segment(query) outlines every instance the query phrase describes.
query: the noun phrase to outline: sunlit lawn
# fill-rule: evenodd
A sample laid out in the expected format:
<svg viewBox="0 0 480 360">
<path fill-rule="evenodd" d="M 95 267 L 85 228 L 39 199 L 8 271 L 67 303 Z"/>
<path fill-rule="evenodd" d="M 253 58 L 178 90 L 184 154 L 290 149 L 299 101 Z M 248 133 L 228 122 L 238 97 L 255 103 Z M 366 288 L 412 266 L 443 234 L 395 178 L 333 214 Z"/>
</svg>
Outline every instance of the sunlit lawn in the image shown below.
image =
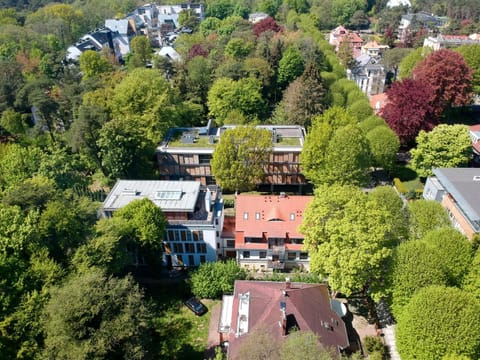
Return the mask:
<svg viewBox="0 0 480 360">
<path fill-rule="evenodd" d="M 423 190 L 424 185 L 421 180 L 416 173 L 408 164 L 404 165 L 398 165 L 394 171 L 393 176 L 399 178 L 402 182 L 407 191 L 412 190 Z"/>
<path fill-rule="evenodd" d="M 150 289 L 149 293 L 152 297 L 157 305 L 157 311 L 154 325 L 158 338 L 158 358 L 165 359 L 183 359 L 187 360 L 204 359 L 208 336 L 211 309 L 219 301 L 207 300 L 201 300 L 210 309 L 207 313 L 201 316 L 197 316 L 186 307 L 183 302 L 188 296 L 189 291 L 187 285 L 180 281 L 179 284 L 163 285 Z"/>
</svg>

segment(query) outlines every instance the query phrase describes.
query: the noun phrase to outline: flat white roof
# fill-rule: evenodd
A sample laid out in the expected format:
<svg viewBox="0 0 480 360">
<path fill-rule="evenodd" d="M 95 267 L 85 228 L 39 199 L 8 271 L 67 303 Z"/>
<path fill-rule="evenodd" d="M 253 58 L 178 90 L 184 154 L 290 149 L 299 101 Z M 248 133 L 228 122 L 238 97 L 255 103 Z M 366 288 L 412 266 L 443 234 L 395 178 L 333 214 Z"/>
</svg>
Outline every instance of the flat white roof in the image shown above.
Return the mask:
<svg viewBox="0 0 480 360">
<path fill-rule="evenodd" d="M 135 200 L 146 198 L 150 199 L 153 203 L 164 211 L 173 212 L 194 212 L 195 206 L 200 190 L 200 182 L 194 181 L 172 181 L 150 180 L 119 180 L 108 195 L 103 204 L 104 210 L 115 211 L 127 205 L 131 202 Z"/>
<path fill-rule="evenodd" d="M 219 332 L 229 333 L 228 332 L 230 331 L 231 327 L 232 313 L 233 309 L 233 304 L 234 296 L 232 295 L 223 295 L 221 313 L 219 323 L 219 328 L 218 326 Z"/>
</svg>

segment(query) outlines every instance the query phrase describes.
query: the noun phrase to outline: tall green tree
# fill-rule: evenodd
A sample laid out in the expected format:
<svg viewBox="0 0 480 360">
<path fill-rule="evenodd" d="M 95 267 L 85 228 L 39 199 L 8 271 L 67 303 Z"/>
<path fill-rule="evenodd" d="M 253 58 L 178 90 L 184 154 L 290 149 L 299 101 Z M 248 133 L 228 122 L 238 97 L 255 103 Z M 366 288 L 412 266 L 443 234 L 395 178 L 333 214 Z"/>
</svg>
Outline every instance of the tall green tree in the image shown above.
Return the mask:
<svg viewBox="0 0 480 360">
<path fill-rule="evenodd" d="M 376 167 L 381 167 L 390 172 L 394 168 L 397 158 L 397 154 L 400 147 L 400 142 L 396 134 L 388 127 L 384 125 L 381 125 L 369 131 L 366 135 L 372 160 L 372 164 Z"/>
<path fill-rule="evenodd" d="M 474 255 L 468 272 L 463 279 L 462 288 L 466 291 L 474 295 L 478 299 L 480 300 L 480 251 L 477 250 Z"/>
<path fill-rule="evenodd" d="M 136 36 L 131 40 L 130 45 L 131 53 L 128 59 L 128 66 L 131 68 L 141 67 L 145 67 L 150 60 L 151 62 L 152 54 L 152 48 L 150 43 L 150 39 L 146 36 Z"/>
<path fill-rule="evenodd" d="M 169 84 L 164 78 L 161 72 L 156 69 L 137 68 L 130 72 L 113 90 L 113 94 L 108 102 L 111 107 L 113 118 L 127 118 L 136 120 L 136 128 L 142 132 L 145 137 L 155 144 L 159 142 L 163 137 L 168 129 L 173 126 L 180 126 L 183 120 L 181 116 L 183 112 L 177 96 Z"/>
<path fill-rule="evenodd" d="M 442 264 L 442 268 L 446 275 L 448 281 L 448 285 L 453 286 L 461 286 L 464 277 L 471 266 L 473 251 L 471 242 L 457 230 L 450 227 L 429 231 L 422 239 L 431 249 L 431 256 L 439 258 Z"/>
<path fill-rule="evenodd" d="M 407 208 L 409 221 L 410 233 L 411 238 L 415 239 L 419 239 L 426 235 L 430 231 L 441 228 L 451 226 L 451 222 L 445 209 L 438 202 L 422 199 L 409 203 Z"/>
<path fill-rule="evenodd" d="M 300 161 L 302 166 L 302 171 L 309 180 L 316 184 L 321 184 L 324 180 L 324 173 L 326 165 L 327 148 L 336 130 L 341 127 L 350 124 L 357 124 L 357 118 L 347 110 L 340 107 L 335 106 L 326 110 L 323 114 L 316 117 L 312 120 L 312 125 L 307 133 L 300 157 Z"/>
<path fill-rule="evenodd" d="M 409 301 L 415 292 L 425 287 L 432 285 L 447 285 L 448 282 L 446 274 L 443 270 L 442 258 L 432 255 L 430 248 L 425 241 L 415 240 L 411 240 L 402 243 L 395 249 L 389 267 L 389 271 L 386 277 L 386 281 L 391 292 L 392 302 L 392 309 L 395 315 L 400 314 L 403 308 Z"/>
<path fill-rule="evenodd" d="M 384 265 L 391 253 L 392 231 L 397 214 L 393 214 L 382 204 L 375 199 L 371 199 L 357 187 L 344 185 L 334 185 L 330 186 L 322 186 L 316 189 L 314 198 L 307 207 L 300 230 L 305 236 L 304 249 L 310 253 L 310 271 L 328 276 L 329 285 L 334 291 L 338 291 L 348 295 L 356 291 L 364 290 L 381 278 Z"/>
<path fill-rule="evenodd" d="M 103 168 L 107 174 L 111 179 L 124 178 L 148 178 L 152 176 L 153 170 L 153 162 L 152 155 L 154 152 L 154 143 L 145 138 L 144 134 L 139 128 L 136 121 L 132 120 L 112 120 L 104 125 L 100 131 L 97 144 Z"/>
<path fill-rule="evenodd" d="M 219 298 L 224 294 L 233 292 L 235 280 L 244 280 L 246 277 L 246 273 L 234 260 L 230 260 L 224 263 L 222 262 L 213 262 L 201 264 L 199 268 L 192 274 L 190 281 L 193 294 L 200 298 L 207 298 L 214 299 Z"/>
<path fill-rule="evenodd" d="M 109 59 L 104 58 L 100 53 L 94 50 L 87 50 L 81 54 L 79 59 L 80 67 L 84 79 L 86 79 L 111 71 L 112 67 L 108 60 Z"/>
<path fill-rule="evenodd" d="M 131 277 L 120 279 L 104 275 L 101 271 L 93 270 L 89 272 L 73 276 L 61 286 L 52 289 L 50 299 L 44 310 L 45 345 L 44 350 L 44 356 L 67 359 L 109 358 L 130 359 L 143 359 L 148 357 L 150 320 L 152 316 L 151 310 L 142 292 Z"/>
<path fill-rule="evenodd" d="M 254 188 L 255 184 L 263 178 L 264 174 L 264 165 L 268 162 L 272 148 L 272 135 L 270 131 L 265 129 L 250 127 L 237 127 L 235 128 L 226 130 L 222 135 L 220 142 L 216 147 L 213 154 L 211 162 L 212 172 L 217 182 L 224 190 L 235 191 L 246 191 Z"/>
<path fill-rule="evenodd" d="M 338 129 L 330 140 L 327 149 L 325 160 L 325 166 L 321 181 L 328 184 L 338 183 L 341 184 L 364 185 L 369 181 L 370 177 L 368 172 L 370 164 L 370 156 L 368 143 L 362 131 L 356 125 L 348 125 Z"/>
<path fill-rule="evenodd" d="M 223 77 L 216 80 L 213 84 L 208 93 L 208 101 L 209 115 L 213 116 L 217 124 L 221 125 L 228 122 L 235 114 L 239 114 L 245 121 L 254 119 L 263 115 L 265 108 L 265 103 L 262 94 L 262 85 L 259 80 L 252 78 L 243 78 L 237 81 Z"/>
<path fill-rule="evenodd" d="M 314 117 L 321 114 L 327 106 L 326 99 L 326 89 L 317 66 L 314 62 L 310 62 L 301 76 L 289 84 L 284 93 L 283 102 L 285 108 L 286 122 L 289 124 L 296 124 L 308 127 Z"/>
<path fill-rule="evenodd" d="M 446 354 L 464 355 L 472 359 L 480 357 L 480 305 L 473 295 L 459 289 L 439 286 L 431 286 L 417 292 L 413 297 L 397 319 L 396 337 L 398 351 L 403 359 L 439 359 Z"/>
<path fill-rule="evenodd" d="M 454 50 L 457 51 L 462 55 L 465 61 L 472 70 L 473 74 L 472 81 L 472 85 L 474 93 L 480 94 L 480 44 L 474 44 L 472 45 L 462 45 Z"/>
<path fill-rule="evenodd" d="M 305 68 L 304 61 L 300 52 L 295 46 L 291 46 L 286 49 L 281 58 L 279 62 L 278 69 L 278 81 L 280 85 L 286 86 L 296 78 L 302 74 Z"/>
<path fill-rule="evenodd" d="M 421 131 L 417 137 L 417 147 L 411 150 L 412 159 L 411 164 L 412 168 L 416 171 L 419 176 L 424 177 L 433 175 L 432 169 L 437 168 L 463 167 L 467 166 L 472 154 L 472 149 L 468 126 L 464 125 L 450 125 L 442 124 L 437 126 L 430 132 Z"/>
</svg>

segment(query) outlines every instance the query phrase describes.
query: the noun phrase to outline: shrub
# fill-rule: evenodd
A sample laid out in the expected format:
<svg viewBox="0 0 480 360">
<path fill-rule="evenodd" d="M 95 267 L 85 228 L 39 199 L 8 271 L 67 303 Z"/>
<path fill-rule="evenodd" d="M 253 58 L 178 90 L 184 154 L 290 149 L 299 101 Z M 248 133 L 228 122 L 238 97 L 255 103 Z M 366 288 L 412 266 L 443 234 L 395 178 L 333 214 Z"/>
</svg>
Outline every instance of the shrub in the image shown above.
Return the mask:
<svg viewBox="0 0 480 360">
<path fill-rule="evenodd" d="M 402 194 L 406 194 L 408 191 L 408 190 L 404 185 L 402 181 L 398 178 L 394 178 L 394 184 L 397 190 Z"/>
<path fill-rule="evenodd" d="M 212 262 L 202 264 L 192 275 L 190 280 L 192 293 L 199 298 L 208 298 L 213 299 L 221 297 L 224 293 L 233 293 L 234 280 L 242 280 L 246 278 L 246 273 L 233 259 L 226 262 Z"/>
</svg>

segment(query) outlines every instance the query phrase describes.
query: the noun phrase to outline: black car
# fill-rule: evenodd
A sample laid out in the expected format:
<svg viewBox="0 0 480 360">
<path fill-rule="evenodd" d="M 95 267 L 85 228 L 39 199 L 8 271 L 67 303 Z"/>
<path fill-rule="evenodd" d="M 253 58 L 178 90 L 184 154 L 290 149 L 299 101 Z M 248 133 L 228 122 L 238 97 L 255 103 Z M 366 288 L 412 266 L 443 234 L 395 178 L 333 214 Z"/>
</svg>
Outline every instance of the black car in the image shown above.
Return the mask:
<svg viewBox="0 0 480 360">
<path fill-rule="evenodd" d="M 196 298 L 195 297 L 191 297 L 191 298 L 185 301 L 184 304 L 193 312 L 198 316 L 200 316 L 204 314 L 208 311 L 207 307 Z"/>
</svg>

